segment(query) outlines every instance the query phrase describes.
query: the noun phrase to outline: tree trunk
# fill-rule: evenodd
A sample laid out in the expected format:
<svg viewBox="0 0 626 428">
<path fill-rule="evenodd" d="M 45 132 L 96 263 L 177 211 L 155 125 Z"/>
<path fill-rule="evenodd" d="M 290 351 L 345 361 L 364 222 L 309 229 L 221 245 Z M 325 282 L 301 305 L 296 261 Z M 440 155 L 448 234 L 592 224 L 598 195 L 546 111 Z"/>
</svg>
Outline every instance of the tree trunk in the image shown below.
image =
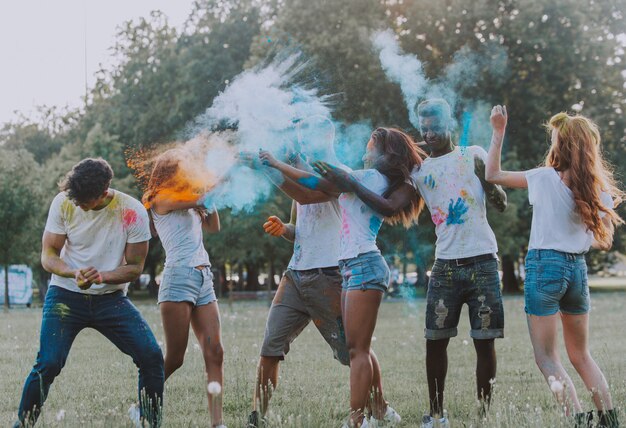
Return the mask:
<svg viewBox="0 0 626 428">
<path fill-rule="evenodd" d="M 48 287 L 48 283 L 50 275 L 45 271 L 42 269 L 39 273 L 39 279 L 38 284 L 39 296 L 42 306 L 45 301 L 45 296 L 47 293 Z"/>
<path fill-rule="evenodd" d="M 503 293 L 508 294 L 520 293 L 520 285 L 518 279 L 515 274 L 515 269 L 513 259 L 510 255 L 502 255 L 502 266 L 503 276 L 502 280 L 503 284 Z"/>
<path fill-rule="evenodd" d="M 247 290 L 259 290 L 258 272 L 258 268 L 256 264 L 250 263 L 246 263 L 247 279 Z"/>
<path fill-rule="evenodd" d="M 5 273 L 5 291 L 4 308 L 5 313 L 10 308 L 9 289 L 9 265 L 5 265 L 4 267 Z"/>
<path fill-rule="evenodd" d="M 156 281 L 156 275 L 157 263 L 153 262 L 147 266 L 147 270 L 150 277 L 149 284 L 148 282 L 147 289 L 150 296 L 154 297 L 158 296 L 158 289 L 159 287 Z"/>
</svg>

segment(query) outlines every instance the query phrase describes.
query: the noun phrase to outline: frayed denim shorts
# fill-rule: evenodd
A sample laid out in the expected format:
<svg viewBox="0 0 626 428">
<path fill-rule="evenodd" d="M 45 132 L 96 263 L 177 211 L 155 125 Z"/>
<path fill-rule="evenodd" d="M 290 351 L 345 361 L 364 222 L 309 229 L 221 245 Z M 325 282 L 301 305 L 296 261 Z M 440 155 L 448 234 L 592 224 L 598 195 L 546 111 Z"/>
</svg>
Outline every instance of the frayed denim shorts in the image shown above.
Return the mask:
<svg viewBox="0 0 626 428">
<path fill-rule="evenodd" d="M 217 300 L 213 284 L 213 275 L 208 265 L 200 269 L 193 267 L 174 266 L 165 268 L 163 274 L 158 295 L 158 303 L 167 302 L 189 302 L 196 306 L 206 305 Z"/>
<path fill-rule="evenodd" d="M 528 315 L 547 316 L 555 314 L 560 311 L 565 314 L 576 315 L 588 313 L 590 308 L 590 302 L 587 273 L 587 267 L 584 255 L 580 254 L 565 253 L 557 250 L 539 249 L 529 251 L 526 257 L 525 264 L 526 275 L 524 287 L 525 303 L 525 310 Z"/>
<path fill-rule="evenodd" d="M 382 292 L 386 292 L 390 279 L 390 270 L 386 262 L 380 252 L 376 251 L 369 252 L 360 254 L 355 258 L 340 260 L 339 265 L 343 279 L 342 287 L 344 291 L 361 290 L 377 290 Z"/>
</svg>

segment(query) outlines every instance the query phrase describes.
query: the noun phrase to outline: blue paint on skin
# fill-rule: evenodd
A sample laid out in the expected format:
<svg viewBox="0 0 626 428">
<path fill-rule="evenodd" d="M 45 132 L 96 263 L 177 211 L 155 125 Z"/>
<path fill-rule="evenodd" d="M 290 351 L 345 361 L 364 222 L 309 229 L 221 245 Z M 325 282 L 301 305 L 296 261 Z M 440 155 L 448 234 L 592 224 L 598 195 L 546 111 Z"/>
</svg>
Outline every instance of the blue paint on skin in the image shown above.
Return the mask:
<svg viewBox="0 0 626 428">
<path fill-rule="evenodd" d="M 371 232 L 375 235 L 377 234 L 382 224 L 382 219 L 376 216 L 372 216 L 370 219 L 370 223 L 369 227 Z"/>
<path fill-rule="evenodd" d="M 464 112 L 462 115 L 462 131 L 460 139 L 460 143 L 459 143 L 461 147 L 467 147 L 469 142 L 469 133 L 472 120 L 472 113 L 468 112 Z"/>
<path fill-rule="evenodd" d="M 466 214 L 469 209 L 469 207 L 466 202 L 463 198 L 459 197 L 455 203 L 453 199 L 450 200 L 446 222 L 447 225 L 456 224 L 462 224 L 466 221 L 462 218 L 464 214 Z"/>
<path fill-rule="evenodd" d="M 296 181 L 300 184 L 301 184 L 306 187 L 314 190 L 318 188 L 319 184 L 319 178 L 314 176 L 309 176 L 311 177 L 306 177 L 300 178 Z"/>
</svg>

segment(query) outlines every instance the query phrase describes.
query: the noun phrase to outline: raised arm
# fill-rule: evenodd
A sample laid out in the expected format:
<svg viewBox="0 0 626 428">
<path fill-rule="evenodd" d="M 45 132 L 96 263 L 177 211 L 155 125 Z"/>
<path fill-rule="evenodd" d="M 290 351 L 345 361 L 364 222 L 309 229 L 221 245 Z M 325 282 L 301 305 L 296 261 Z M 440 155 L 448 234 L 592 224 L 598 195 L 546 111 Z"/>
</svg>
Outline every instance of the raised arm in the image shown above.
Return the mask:
<svg viewBox="0 0 626 428">
<path fill-rule="evenodd" d="M 387 197 L 381 196 L 367 188 L 346 171 L 324 162 L 316 162 L 313 167 L 328 180 L 334 183 L 336 187 L 340 189 L 344 192 L 353 192 L 368 206 L 375 211 L 386 217 L 392 216 L 400 211 L 408 205 L 413 198 L 417 197 L 416 190 L 411 184 L 404 183 L 397 189 Z"/>
<path fill-rule="evenodd" d="M 479 179 L 482 187 L 490 204 L 496 208 L 499 212 L 503 212 L 507 206 L 507 195 L 500 185 L 488 182 L 485 178 L 485 164 L 482 158 L 478 157 L 474 157 L 475 173 Z"/>
<path fill-rule="evenodd" d="M 192 208 L 200 208 L 204 207 L 203 203 L 204 195 L 196 195 L 198 196 L 188 200 L 177 200 L 175 196 L 171 196 L 162 194 L 158 194 L 151 203 L 151 207 L 158 215 L 165 215 L 172 211 L 189 209 Z"/>
<path fill-rule="evenodd" d="M 302 205 L 325 202 L 329 201 L 337 197 L 339 194 L 330 194 L 317 190 L 313 190 L 297 183 L 284 175 L 276 169 L 262 164 L 257 153 L 245 152 L 241 152 L 239 156 L 240 161 L 248 167 L 262 171 L 268 177 L 270 181 L 289 197 Z M 304 167 L 300 168 L 303 162 L 299 161 L 298 169 L 305 169 Z"/>
<path fill-rule="evenodd" d="M 493 107 L 490 118 L 493 130 L 492 137 L 486 164 L 485 177 L 488 182 L 514 188 L 527 188 L 528 186 L 526 179 L 525 172 L 510 172 L 501 170 L 501 151 L 507 122 L 508 118 L 506 108 L 507 107 L 498 105 Z"/>
<path fill-rule="evenodd" d="M 204 210 L 202 217 L 202 226 L 205 231 L 209 233 L 217 233 L 220 231 L 221 227 L 220 223 L 219 214 L 215 206 L 214 206 L 209 210 Z"/>
<path fill-rule="evenodd" d="M 309 189 L 319 191 L 330 194 L 338 194 L 342 192 L 330 181 L 309 172 L 298 169 L 276 159 L 268 151 L 261 151 L 259 154 L 260 159 L 265 164 L 281 172 L 284 176 Z"/>
</svg>

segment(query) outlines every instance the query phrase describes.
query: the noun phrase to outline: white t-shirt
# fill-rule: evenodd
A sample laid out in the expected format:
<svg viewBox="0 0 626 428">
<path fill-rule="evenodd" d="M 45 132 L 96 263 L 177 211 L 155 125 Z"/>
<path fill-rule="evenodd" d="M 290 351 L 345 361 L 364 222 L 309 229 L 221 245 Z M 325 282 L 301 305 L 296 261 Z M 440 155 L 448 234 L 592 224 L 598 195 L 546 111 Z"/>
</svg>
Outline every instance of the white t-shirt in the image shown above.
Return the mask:
<svg viewBox="0 0 626 428">
<path fill-rule="evenodd" d="M 356 257 L 360 254 L 378 250 L 376 243 L 376 238 L 382 224 L 384 217 L 370 208 L 353 193 L 342 193 L 339 198 L 342 222 L 340 238 L 340 260 L 350 259 Z M 381 196 L 387 189 L 389 185 L 388 178 L 375 169 L 356 170 L 351 175 L 365 187 Z"/>
<path fill-rule="evenodd" d="M 486 216 L 486 196 L 479 179 L 475 173 L 474 157 L 479 157 L 486 161 L 487 153 L 479 146 L 457 147 L 450 153 L 437 157 L 424 159 L 421 168 L 413 170 L 412 177 L 430 212 L 437 236 L 435 256 L 441 259 L 454 259 L 470 257 L 497 252 L 497 242 Z"/>
<path fill-rule="evenodd" d="M 529 202 L 533 207 L 533 212 L 529 245 L 529 249 L 550 249 L 569 253 L 580 254 L 588 251 L 593 241 L 593 233 L 588 230 L 577 211 L 571 190 L 563 183 L 557 171 L 551 167 L 541 167 L 526 172 Z M 608 208 L 613 208 L 613 200 L 608 193 L 602 191 L 601 202 Z M 599 216 L 604 217 L 605 213 L 601 212 Z"/>
<path fill-rule="evenodd" d="M 118 191 L 114 191 L 114 196 L 108 205 L 100 210 L 85 211 L 78 207 L 62 192 L 55 196 L 50 208 L 45 230 L 52 233 L 66 236 L 66 241 L 60 255 L 61 259 L 72 269 L 84 268 L 92 266 L 101 271 L 111 271 L 124 264 L 125 244 L 142 242 L 150 240 L 149 220 L 146 210 L 140 202 L 130 196 Z M 66 278 L 53 274 L 51 280 L 51 284 L 79 293 L 98 295 L 126 289 L 128 284 L 93 284 L 88 290 L 82 290 L 77 286 L 74 278 Z"/>
<path fill-rule="evenodd" d="M 293 270 L 303 270 L 337 266 L 339 258 L 341 215 L 338 201 L 336 199 L 327 202 L 304 205 L 296 204 L 297 213 L 293 254 L 288 267 Z"/>
<path fill-rule="evenodd" d="M 205 265 L 210 265 L 209 256 L 205 248 L 203 243 L 202 220 L 199 213 L 194 209 L 188 209 L 184 210 L 175 210 L 163 215 L 158 214 L 151 209 L 154 224 L 166 254 L 165 267 L 193 267 Z"/>
</svg>

